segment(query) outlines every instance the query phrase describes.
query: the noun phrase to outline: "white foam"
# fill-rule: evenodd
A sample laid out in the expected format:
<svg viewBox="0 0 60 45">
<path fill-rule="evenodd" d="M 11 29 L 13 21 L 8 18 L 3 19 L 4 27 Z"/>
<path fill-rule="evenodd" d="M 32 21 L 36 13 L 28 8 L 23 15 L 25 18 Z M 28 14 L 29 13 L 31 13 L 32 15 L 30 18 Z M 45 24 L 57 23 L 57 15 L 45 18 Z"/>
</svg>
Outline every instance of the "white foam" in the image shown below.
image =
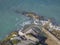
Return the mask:
<svg viewBox="0 0 60 45">
<path fill-rule="evenodd" d="M 30 22 L 32 21 L 26 21 L 24 22 L 20 25 L 24 26 L 32 23 Z"/>
</svg>

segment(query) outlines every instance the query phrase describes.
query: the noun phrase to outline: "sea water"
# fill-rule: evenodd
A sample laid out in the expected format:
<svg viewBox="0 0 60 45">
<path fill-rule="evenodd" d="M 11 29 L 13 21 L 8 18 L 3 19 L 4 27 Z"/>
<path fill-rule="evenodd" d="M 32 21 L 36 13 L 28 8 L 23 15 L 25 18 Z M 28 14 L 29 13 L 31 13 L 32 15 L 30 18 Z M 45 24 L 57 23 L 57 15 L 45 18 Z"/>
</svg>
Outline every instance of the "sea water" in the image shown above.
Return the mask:
<svg viewBox="0 0 60 45">
<path fill-rule="evenodd" d="M 11 32 L 17 30 L 17 28 L 21 28 L 22 26 L 21 25 L 22 23 L 27 21 L 28 19 L 28 18 L 22 15 L 15 12 L 15 10 L 23 11 L 21 10 L 25 11 L 36 12 L 37 14 L 51 18 L 55 18 L 56 22 L 59 23 L 60 23 L 60 0 L 0 0 L 0 40 L 4 38 Z"/>
</svg>

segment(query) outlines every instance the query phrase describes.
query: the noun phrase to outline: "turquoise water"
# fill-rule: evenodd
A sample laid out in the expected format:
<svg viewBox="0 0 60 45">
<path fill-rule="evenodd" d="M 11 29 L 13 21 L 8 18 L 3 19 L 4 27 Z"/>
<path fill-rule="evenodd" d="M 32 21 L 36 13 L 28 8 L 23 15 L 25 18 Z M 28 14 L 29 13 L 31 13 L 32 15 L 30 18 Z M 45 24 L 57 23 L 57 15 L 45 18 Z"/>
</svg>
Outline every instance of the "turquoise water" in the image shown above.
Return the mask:
<svg viewBox="0 0 60 45">
<path fill-rule="evenodd" d="M 0 39 L 3 39 L 6 35 L 15 30 L 17 30 L 15 29 L 19 26 L 17 25 L 16 25 L 19 21 L 19 24 L 21 24 L 25 21 L 26 21 L 27 18 L 24 16 L 20 14 L 15 13 L 14 10 L 18 10 L 22 11 L 20 10 L 29 11 L 35 12 L 41 15 L 51 18 L 52 17 L 56 19 L 56 22 L 60 23 L 60 0 L 0 0 Z"/>
</svg>

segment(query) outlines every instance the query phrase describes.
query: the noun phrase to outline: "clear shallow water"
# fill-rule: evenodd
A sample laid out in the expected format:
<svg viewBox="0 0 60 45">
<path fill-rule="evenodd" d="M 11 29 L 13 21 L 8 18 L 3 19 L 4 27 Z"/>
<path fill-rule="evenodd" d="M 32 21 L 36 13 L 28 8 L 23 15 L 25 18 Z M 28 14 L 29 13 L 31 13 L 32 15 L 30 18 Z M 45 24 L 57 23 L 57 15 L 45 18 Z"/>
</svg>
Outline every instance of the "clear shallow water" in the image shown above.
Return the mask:
<svg viewBox="0 0 60 45">
<path fill-rule="evenodd" d="M 41 15 L 51 18 L 52 17 L 56 19 L 56 22 L 60 23 L 60 0 L 0 0 L 0 39 L 3 39 L 6 35 L 15 30 L 17 30 L 15 29 L 19 26 L 15 25 L 19 22 L 19 24 L 24 23 L 22 22 L 26 21 L 27 18 L 23 16 L 20 14 L 15 13 L 14 10 L 18 10 L 22 11 L 20 10 L 29 11 L 35 12 Z"/>
</svg>

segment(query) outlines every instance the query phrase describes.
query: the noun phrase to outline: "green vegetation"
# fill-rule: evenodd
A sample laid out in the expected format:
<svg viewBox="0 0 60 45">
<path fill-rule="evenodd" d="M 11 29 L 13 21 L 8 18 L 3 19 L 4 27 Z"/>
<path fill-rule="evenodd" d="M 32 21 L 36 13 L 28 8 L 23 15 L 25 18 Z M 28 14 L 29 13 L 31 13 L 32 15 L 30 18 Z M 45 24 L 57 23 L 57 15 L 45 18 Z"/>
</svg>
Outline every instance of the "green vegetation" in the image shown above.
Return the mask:
<svg viewBox="0 0 60 45">
<path fill-rule="evenodd" d="M 18 33 L 16 32 L 12 32 L 10 35 L 2 40 L 1 39 L 0 45 L 5 45 L 16 44 L 21 41 L 17 40 L 14 40 L 10 41 L 10 39 L 16 37 L 12 35 L 18 35 Z"/>
<path fill-rule="evenodd" d="M 33 37 L 31 33 L 26 34 L 27 36 L 32 37 Z"/>
<path fill-rule="evenodd" d="M 28 45 L 35 45 L 33 43 L 29 43 Z"/>
<path fill-rule="evenodd" d="M 0 45 L 13 45 L 13 43 L 9 40 L 7 41 L 2 41 L 1 40 Z"/>
<path fill-rule="evenodd" d="M 18 40 L 14 39 L 16 40 L 12 40 L 13 45 L 14 44 L 18 44 L 17 43 L 22 41 Z"/>
<path fill-rule="evenodd" d="M 37 44 L 30 43 L 27 45 L 43 45 L 38 42 L 35 43 Z"/>
<path fill-rule="evenodd" d="M 36 45 L 42 45 L 38 42 L 36 42 Z"/>
<path fill-rule="evenodd" d="M 10 39 L 15 37 L 12 35 L 15 35 L 13 34 L 18 35 L 17 32 L 12 32 L 10 35 L 3 40 L 4 41 L 10 40 Z"/>
<path fill-rule="evenodd" d="M 13 32 L 9 35 L 14 35 L 12 34 L 18 35 L 18 34 L 17 30 L 16 32 Z"/>
</svg>

